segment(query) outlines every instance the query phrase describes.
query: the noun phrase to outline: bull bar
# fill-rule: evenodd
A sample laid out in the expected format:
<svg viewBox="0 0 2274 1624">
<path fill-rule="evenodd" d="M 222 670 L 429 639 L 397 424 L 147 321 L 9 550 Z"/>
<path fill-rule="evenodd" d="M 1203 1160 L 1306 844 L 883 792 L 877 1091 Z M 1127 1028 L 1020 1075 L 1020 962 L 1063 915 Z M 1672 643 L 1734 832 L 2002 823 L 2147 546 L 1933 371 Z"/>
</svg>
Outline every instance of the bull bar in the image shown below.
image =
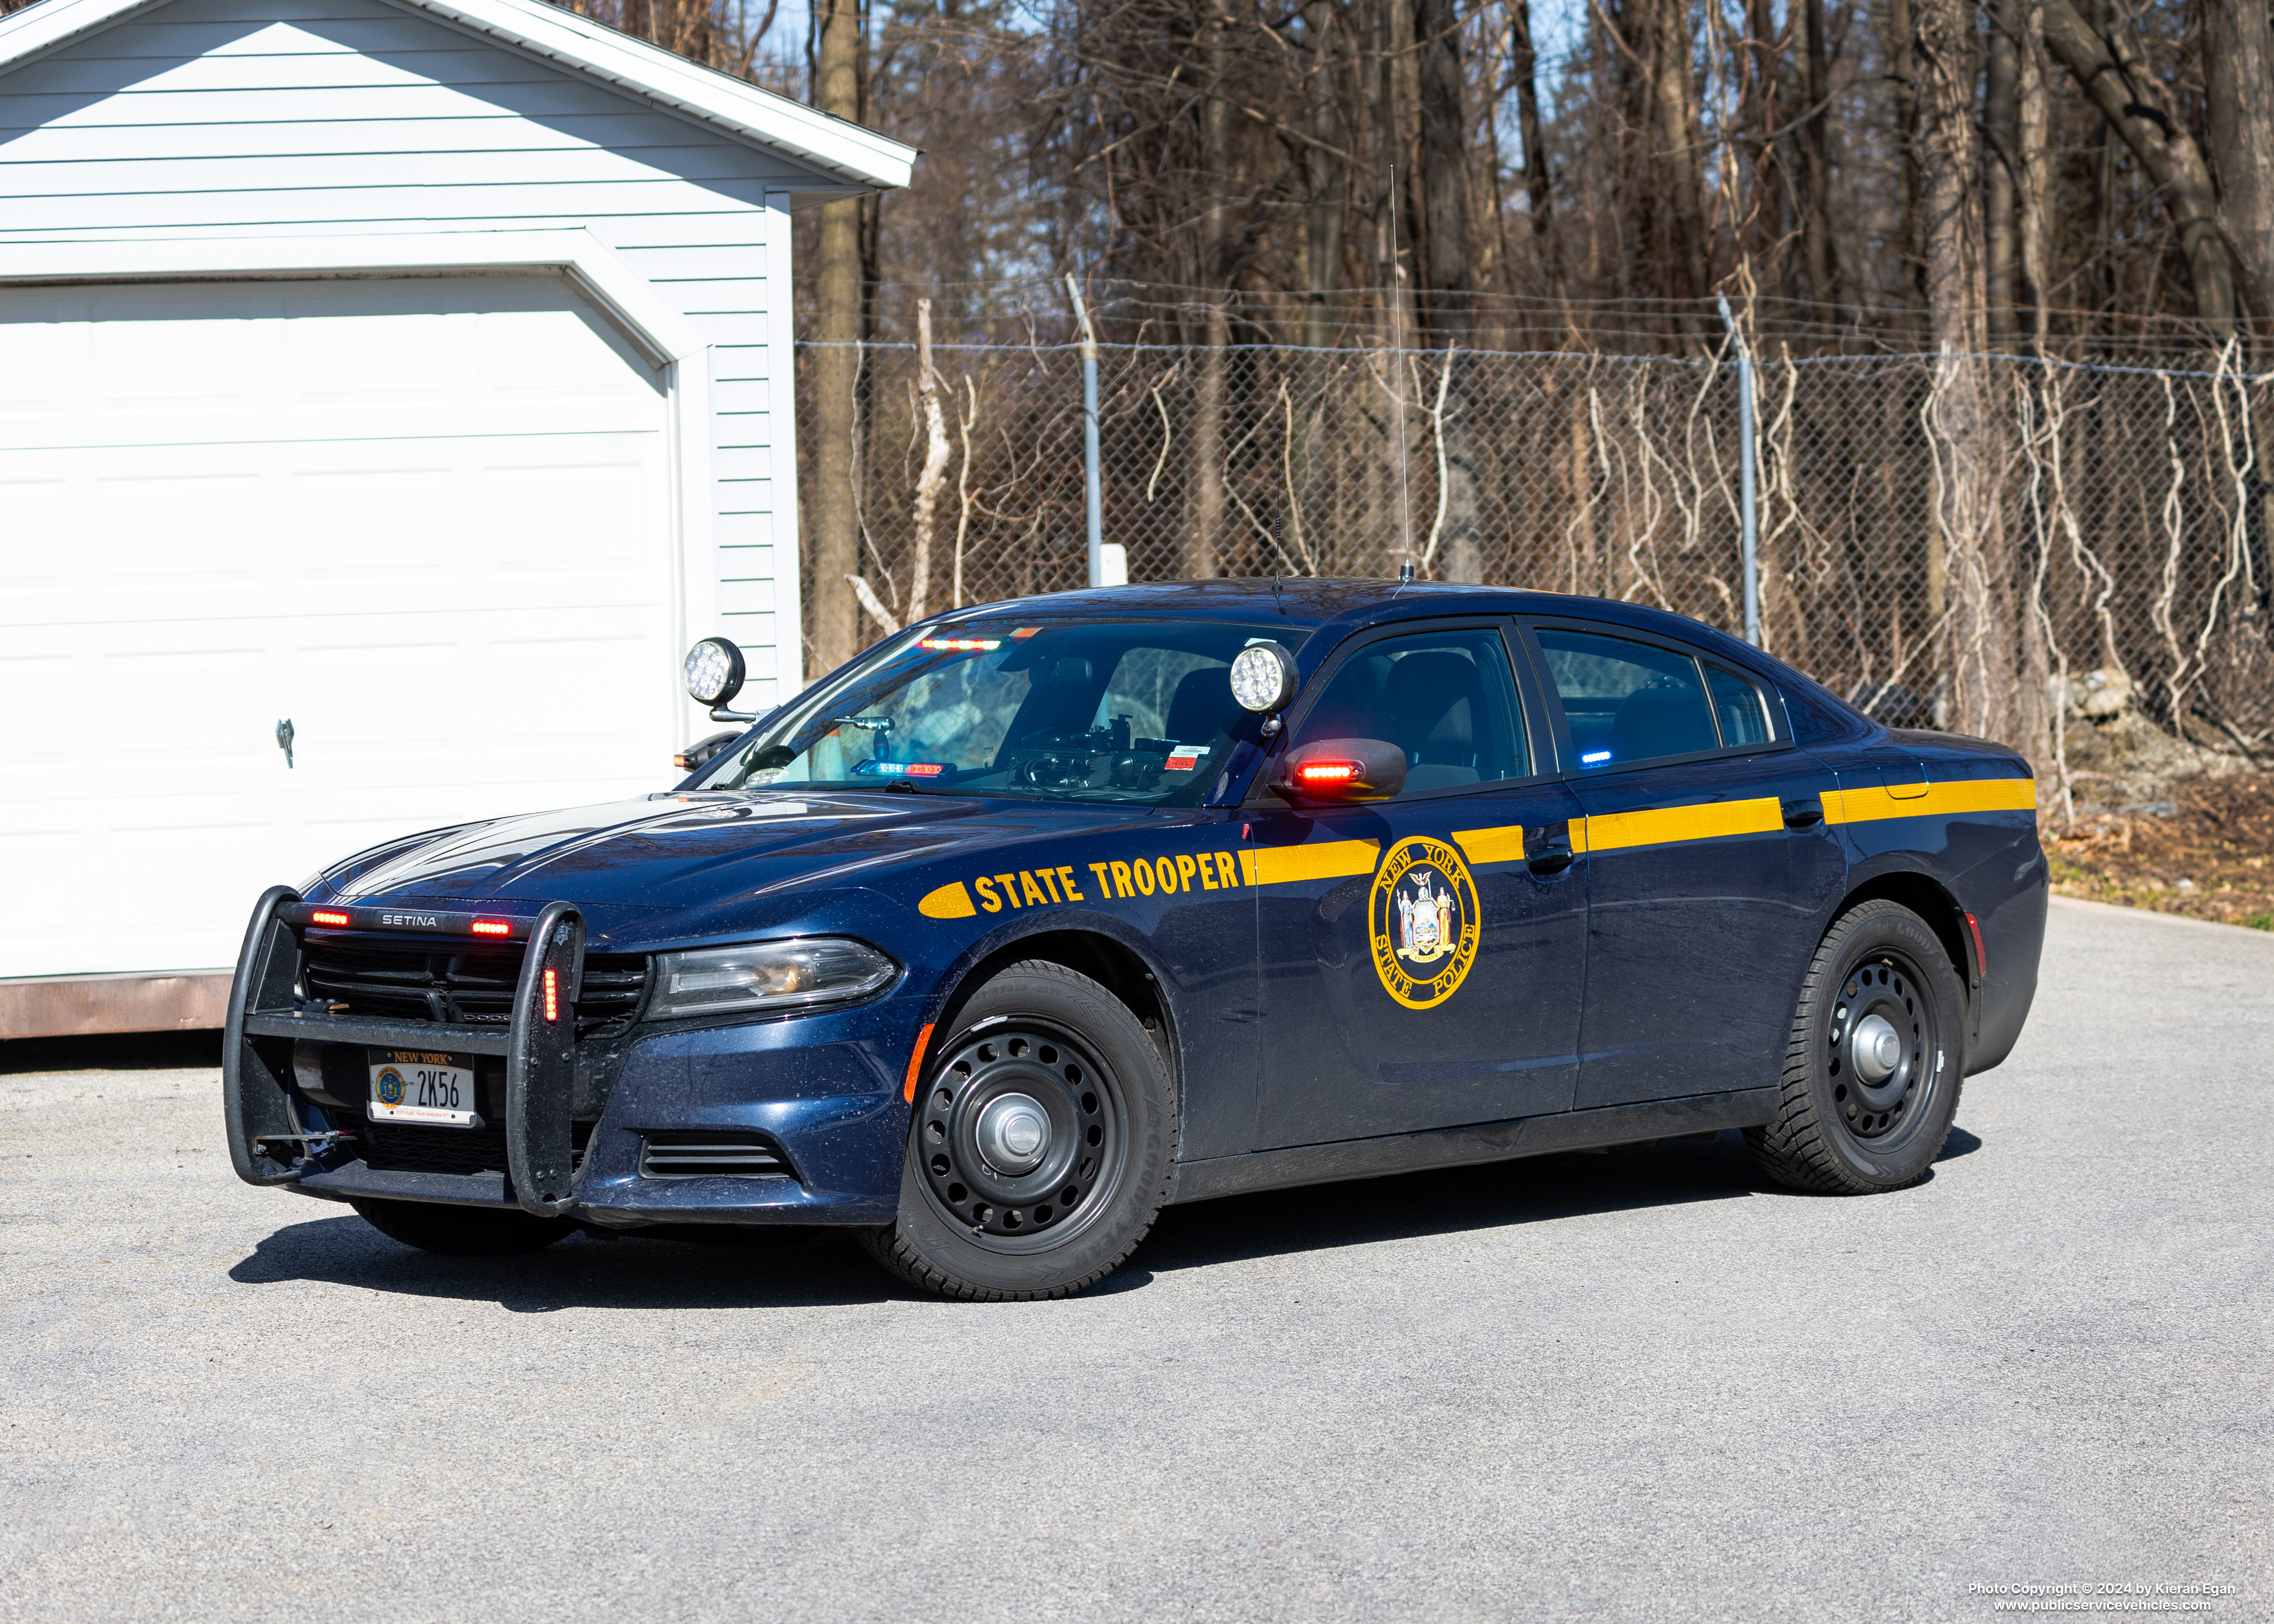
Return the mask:
<svg viewBox="0 0 2274 1624">
<path fill-rule="evenodd" d="M 576 1209 L 572 1117 L 576 1032 L 574 1006 L 582 979 L 586 930 L 579 910 L 566 903 L 548 903 L 532 921 L 510 921 L 511 938 L 528 942 L 507 1026 L 502 1031 L 461 1023 L 338 1014 L 299 997 L 301 942 L 295 930 L 316 922 L 316 912 L 290 887 L 278 885 L 263 893 L 252 914 L 232 982 L 225 1028 L 222 1080 L 231 1164 L 245 1183 L 265 1186 L 292 1184 L 317 1169 L 312 1159 L 289 1158 L 274 1148 L 326 1137 L 304 1133 L 292 1098 L 289 1052 L 282 1075 L 254 1041 L 262 1038 L 384 1047 L 433 1047 L 507 1059 L 505 1193 L 532 1216 L 560 1217 Z M 440 1176 L 372 1174 L 363 1182 L 374 1196 L 399 1177 L 406 1199 L 422 1199 L 418 1186 Z M 356 930 L 383 929 L 351 910 L 328 910 L 324 924 L 346 916 Z"/>
</svg>

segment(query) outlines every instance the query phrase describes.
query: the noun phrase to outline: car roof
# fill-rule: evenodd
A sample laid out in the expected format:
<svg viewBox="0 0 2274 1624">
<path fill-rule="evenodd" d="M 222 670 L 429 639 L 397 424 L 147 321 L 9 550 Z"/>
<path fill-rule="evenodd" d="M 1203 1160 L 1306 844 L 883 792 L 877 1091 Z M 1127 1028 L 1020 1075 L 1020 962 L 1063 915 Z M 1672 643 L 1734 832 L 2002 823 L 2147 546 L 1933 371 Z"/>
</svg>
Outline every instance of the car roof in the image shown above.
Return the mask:
<svg viewBox="0 0 2274 1624">
<path fill-rule="evenodd" d="M 1274 616 L 1294 627 L 1352 631 L 1399 620 L 1466 613 L 1573 615 L 1722 644 L 1735 641 L 1698 620 L 1621 600 L 1448 582 L 1400 582 L 1384 579 L 1286 576 L 1220 578 L 1087 589 L 977 605 L 940 618 L 944 623 L 1028 614 L 1045 620 L 1135 614 L 1198 620 Z"/>
<path fill-rule="evenodd" d="M 1321 635 L 1306 639 L 1296 659 L 1305 679 L 1347 635 L 1397 621 L 1465 614 L 1517 614 L 1579 619 L 1618 625 L 1683 641 L 1828 705 L 1836 732 L 1875 730 L 1879 725 L 1787 663 L 1700 620 L 1624 600 L 1448 582 L 1400 582 L 1386 579 L 1288 576 L 1216 578 L 1080 590 L 972 606 L 935 617 L 935 626 L 1029 616 L 1039 621 L 1140 615 L 1200 620 L 1228 619 L 1251 622 L 1266 616 Z"/>
</svg>

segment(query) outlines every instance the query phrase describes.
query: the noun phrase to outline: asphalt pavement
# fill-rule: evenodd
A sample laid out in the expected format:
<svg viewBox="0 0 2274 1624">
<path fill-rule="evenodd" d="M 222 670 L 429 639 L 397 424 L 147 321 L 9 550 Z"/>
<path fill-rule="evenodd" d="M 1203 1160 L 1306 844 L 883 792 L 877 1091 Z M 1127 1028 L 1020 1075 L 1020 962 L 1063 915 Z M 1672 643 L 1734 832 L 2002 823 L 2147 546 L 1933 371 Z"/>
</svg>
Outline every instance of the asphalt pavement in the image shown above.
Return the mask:
<svg viewBox="0 0 2274 1624">
<path fill-rule="evenodd" d="M 1062 1304 L 958 1306 L 905 1293 L 840 1240 L 712 1244 L 578 1237 L 530 1259 L 445 1260 L 388 1242 L 344 1209 L 242 1185 L 229 1172 L 211 1042 L 137 1039 L 0 1055 L 0 1619 L 379 1620 L 1001 1620 L 1991 1618 L 1997 1585 L 2213 1586 L 2212 1619 L 2274 1617 L 2274 936 L 2057 900 L 2035 1015 L 2012 1060 L 1969 1083 L 1946 1153 L 1924 1184 L 1860 1200 L 1775 1192 L 1756 1177 L 1736 1136 L 1259 1196 L 1171 1210 L 1130 1265 L 1090 1295 Z"/>
</svg>

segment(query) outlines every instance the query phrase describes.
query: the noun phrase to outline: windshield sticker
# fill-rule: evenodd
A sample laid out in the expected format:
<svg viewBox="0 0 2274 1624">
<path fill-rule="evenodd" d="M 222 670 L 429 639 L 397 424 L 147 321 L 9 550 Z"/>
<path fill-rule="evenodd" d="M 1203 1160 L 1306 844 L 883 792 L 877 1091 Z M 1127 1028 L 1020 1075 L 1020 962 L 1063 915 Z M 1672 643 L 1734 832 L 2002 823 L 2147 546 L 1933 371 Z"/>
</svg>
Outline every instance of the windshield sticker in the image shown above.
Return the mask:
<svg viewBox="0 0 2274 1624">
<path fill-rule="evenodd" d="M 1369 898 L 1369 922 L 1374 959 L 1380 981 L 1395 1001 L 1409 1009 L 1427 1010 L 1441 1006 L 1463 982 L 1479 947 L 1480 911 L 1472 879 L 1462 858 L 1449 844 L 1419 836 L 1401 841 L 1390 849 L 1376 875 Z"/>
</svg>

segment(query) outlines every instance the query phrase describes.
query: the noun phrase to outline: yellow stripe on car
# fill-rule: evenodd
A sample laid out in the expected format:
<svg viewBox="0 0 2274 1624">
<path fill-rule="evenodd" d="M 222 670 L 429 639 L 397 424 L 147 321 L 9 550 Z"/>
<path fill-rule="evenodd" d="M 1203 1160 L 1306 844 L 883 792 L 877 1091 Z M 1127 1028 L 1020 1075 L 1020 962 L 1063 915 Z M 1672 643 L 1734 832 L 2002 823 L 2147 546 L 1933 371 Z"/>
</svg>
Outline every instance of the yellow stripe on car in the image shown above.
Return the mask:
<svg viewBox="0 0 2274 1624">
<path fill-rule="evenodd" d="M 977 911 L 964 883 L 958 880 L 939 887 L 924 896 L 918 904 L 919 914 L 929 918 L 945 920 L 974 917 Z"/>
<path fill-rule="evenodd" d="M 1468 861 L 1474 865 L 1523 860 L 1525 854 L 1523 826 L 1518 825 L 1486 829 L 1453 831 L 1451 838 L 1458 845 Z"/>
<path fill-rule="evenodd" d="M 1773 797 L 1592 816 L 1572 823 L 1573 850 L 1596 852 L 1645 846 L 1670 844 L 1760 833 L 1781 832 L 1784 827 L 1780 801 Z"/>
<path fill-rule="evenodd" d="M 1911 792 L 1901 795 L 1880 786 L 1827 792 L 1823 796 L 1826 822 L 1834 824 L 1931 816 L 1954 816 L 1989 811 L 2035 811 L 2037 803 L 2034 781 L 2029 778 L 2000 778 L 1929 784 L 1922 795 L 1912 786 L 1904 786 Z"/>
<path fill-rule="evenodd" d="M 1369 839 L 1325 842 L 1299 846 L 1265 847 L 1239 853 L 1242 879 L 1249 885 L 1284 883 L 1372 875 L 1381 851 L 1380 842 Z"/>
</svg>

